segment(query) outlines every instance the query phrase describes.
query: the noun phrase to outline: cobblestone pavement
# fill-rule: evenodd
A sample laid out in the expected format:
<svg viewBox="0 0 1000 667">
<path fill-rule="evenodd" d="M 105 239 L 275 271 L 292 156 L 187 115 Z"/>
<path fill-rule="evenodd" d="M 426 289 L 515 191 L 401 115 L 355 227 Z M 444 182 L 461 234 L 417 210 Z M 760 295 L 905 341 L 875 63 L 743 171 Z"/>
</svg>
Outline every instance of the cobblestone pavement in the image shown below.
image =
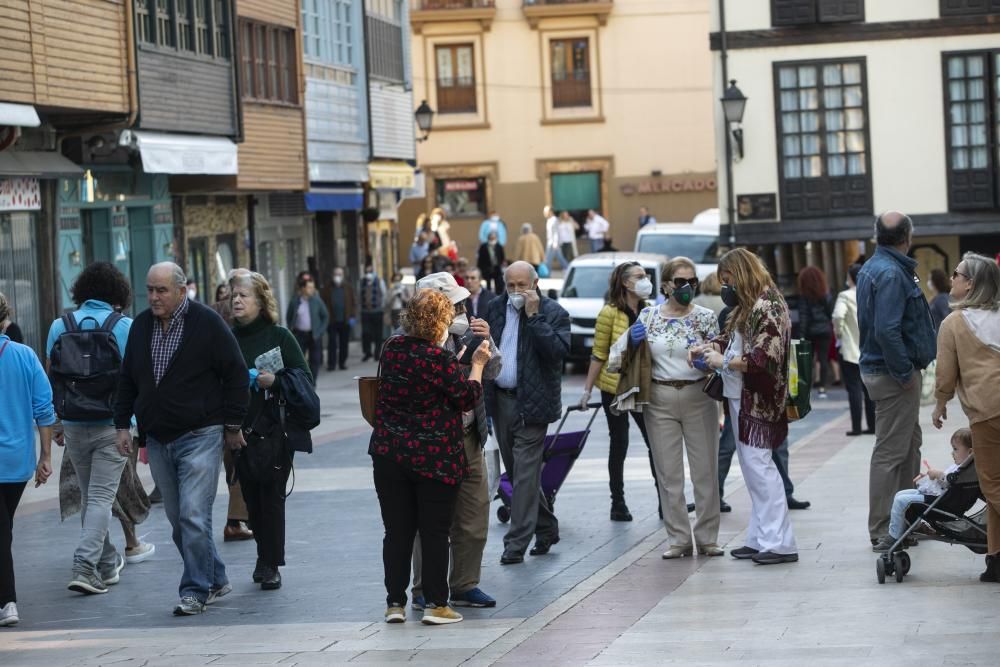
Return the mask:
<svg viewBox="0 0 1000 667">
<path fill-rule="evenodd" d="M 235 590 L 199 617 L 177 618 L 170 615 L 182 566 L 159 505 L 139 532 L 158 547 L 153 559 L 124 569 L 121 582 L 104 596 L 82 597 L 65 590 L 78 531 L 77 518 L 59 523 L 55 484 L 27 492 L 15 522 L 15 557 L 22 624 L 0 632 L 0 665 L 137 665 L 397 663 L 407 661 L 441 665 L 533 664 L 804 664 L 996 664 L 1000 588 L 977 582 L 982 559 L 959 547 L 928 543 L 913 551 L 913 571 L 902 584 L 877 585 L 866 530 L 868 437 L 846 439 L 846 400 L 836 391 L 792 430 L 791 469 L 799 497 L 813 501 L 811 510 L 792 513 L 802 558 L 797 565 L 766 568 L 724 558 L 663 561 L 658 556 L 665 546 L 644 448 L 633 443 L 626 469 L 626 495 L 636 521 L 626 524 L 608 522 L 607 431 L 601 416 L 556 505 L 562 540 L 551 553 L 508 568 L 498 565 L 505 527 L 492 518 L 481 587 L 499 600 L 496 609 L 463 611 L 467 620 L 457 625 L 430 629 L 413 622 L 391 627 L 381 622 L 384 594 L 380 556 L 381 524 L 366 451 L 368 430 L 359 415 L 353 375 L 374 367 L 356 365 L 348 371 L 324 374 L 319 382 L 325 417 L 315 435 L 316 453 L 296 459 L 295 489 L 288 501 L 288 560 L 282 590 L 265 594 L 249 581 L 254 559 L 253 543 L 222 543 L 227 496 L 222 484 L 214 515 L 221 553 Z M 723 516 L 720 542 L 737 547 L 750 510 L 736 464 L 726 488 L 735 512 Z M 947 461 L 947 437 L 927 427 L 924 452 L 934 464 Z M 578 398 L 583 377 L 574 374 L 563 383 L 565 400 Z M 123 542 L 117 526 L 112 539 Z M 577 415 L 569 427 L 582 426 Z"/>
</svg>

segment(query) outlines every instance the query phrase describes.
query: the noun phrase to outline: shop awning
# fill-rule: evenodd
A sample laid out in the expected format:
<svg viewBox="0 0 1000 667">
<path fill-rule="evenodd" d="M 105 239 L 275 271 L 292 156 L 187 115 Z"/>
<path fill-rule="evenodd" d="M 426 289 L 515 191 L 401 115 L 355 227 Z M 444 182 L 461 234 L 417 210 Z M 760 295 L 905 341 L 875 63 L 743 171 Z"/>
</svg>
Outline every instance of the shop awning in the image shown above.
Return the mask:
<svg viewBox="0 0 1000 667">
<path fill-rule="evenodd" d="M 305 196 L 306 209 L 311 212 L 324 211 L 357 211 L 363 209 L 363 190 L 359 187 L 323 187 L 319 188 L 312 188 Z"/>
<path fill-rule="evenodd" d="M 238 175 L 237 145 L 231 140 L 223 137 L 208 137 L 189 135 L 158 133 L 143 131 L 133 131 L 134 141 L 139 151 L 145 173 L 173 174 Z"/>
<path fill-rule="evenodd" d="M 40 126 L 40 119 L 34 107 L 30 105 L 7 103 L 0 103 L 0 126 L 31 127 L 36 127 Z"/>
<path fill-rule="evenodd" d="M 40 151 L 17 151 L 8 150 L 0 152 L 0 176 L 31 176 L 45 178 L 54 178 L 62 176 L 77 176 L 83 174 L 83 169 L 59 153 Z"/>
<path fill-rule="evenodd" d="M 415 185 L 415 168 L 403 161 L 387 161 L 385 162 L 373 162 L 368 165 L 370 187 L 374 189 L 389 189 L 393 190 L 412 189 Z"/>
</svg>

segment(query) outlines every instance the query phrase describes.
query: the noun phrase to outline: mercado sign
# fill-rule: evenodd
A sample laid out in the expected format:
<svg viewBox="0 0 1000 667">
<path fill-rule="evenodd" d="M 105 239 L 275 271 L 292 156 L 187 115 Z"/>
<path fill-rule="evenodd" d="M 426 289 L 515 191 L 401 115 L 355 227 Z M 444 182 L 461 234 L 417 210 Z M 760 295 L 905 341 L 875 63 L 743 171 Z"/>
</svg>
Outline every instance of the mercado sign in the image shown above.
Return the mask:
<svg viewBox="0 0 1000 667">
<path fill-rule="evenodd" d="M 684 177 L 652 179 L 640 181 L 635 183 L 621 185 L 620 190 L 623 195 L 630 196 L 637 194 L 652 194 L 661 193 L 665 194 L 713 191 L 717 189 L 717 182 L 715 176 L 705 177 Z"/>
</svg>

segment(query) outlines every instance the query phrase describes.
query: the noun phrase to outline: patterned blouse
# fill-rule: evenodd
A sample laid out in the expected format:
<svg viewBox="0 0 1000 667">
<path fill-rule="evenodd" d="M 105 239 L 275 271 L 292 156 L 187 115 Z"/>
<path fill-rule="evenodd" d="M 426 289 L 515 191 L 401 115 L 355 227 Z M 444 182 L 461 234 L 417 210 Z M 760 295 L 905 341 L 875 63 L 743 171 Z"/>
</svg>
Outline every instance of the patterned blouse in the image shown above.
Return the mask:
<svg viewBox="0 0 1000 667">
<path fill-rule="evenodd" d="M 688 351 L 692 346 L 708 342 L 719 334 L 718 321 L 712 310 L 695 305 L 689 313 L 682 317 L 663 317 L 660 304 L 643 310 L 639 317 L 647 326 L 647 341 L 650 349 L 652 364 L 652 378 L 659 380 L 697 380 L 706 377 L 704 372 L 690 367 L 687 363 Z"/>
<path fill-rule="evenodd" d="M 466 380 L 454 354 L 425 340 L 407 336 L 400 336 L 389 340 L 384 347 L 381 365 L 381 379 L 376 406 L 375 425 L 369 448 L 369 455 L 386 457 L 422 476 L 451 485 L 458 485 L 469 473 L 464 450 L 462 412 L 474 409 L 483 394 L 480 382 Z"/>
</svg>

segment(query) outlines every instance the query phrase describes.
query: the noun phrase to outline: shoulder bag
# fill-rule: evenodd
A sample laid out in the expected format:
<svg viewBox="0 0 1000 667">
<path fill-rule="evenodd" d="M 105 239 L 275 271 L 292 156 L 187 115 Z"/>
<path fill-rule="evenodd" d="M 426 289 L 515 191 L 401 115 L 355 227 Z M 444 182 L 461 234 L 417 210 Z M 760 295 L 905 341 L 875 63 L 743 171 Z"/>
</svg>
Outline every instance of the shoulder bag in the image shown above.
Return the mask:
<svg viewBox="0 0 1000 667">
<path fill-rule="evenodd" d="M 394 337 L 384 344 L 379 356 L 379 362 L 376 376 L 357 376 L 360 405 L 363 418 L 370 426 L 374 427 L 375 421 L 376 406 L 380 383 L 382 363 L 385 347 L 393 340 L 399 337 Z"/>
</svg>

